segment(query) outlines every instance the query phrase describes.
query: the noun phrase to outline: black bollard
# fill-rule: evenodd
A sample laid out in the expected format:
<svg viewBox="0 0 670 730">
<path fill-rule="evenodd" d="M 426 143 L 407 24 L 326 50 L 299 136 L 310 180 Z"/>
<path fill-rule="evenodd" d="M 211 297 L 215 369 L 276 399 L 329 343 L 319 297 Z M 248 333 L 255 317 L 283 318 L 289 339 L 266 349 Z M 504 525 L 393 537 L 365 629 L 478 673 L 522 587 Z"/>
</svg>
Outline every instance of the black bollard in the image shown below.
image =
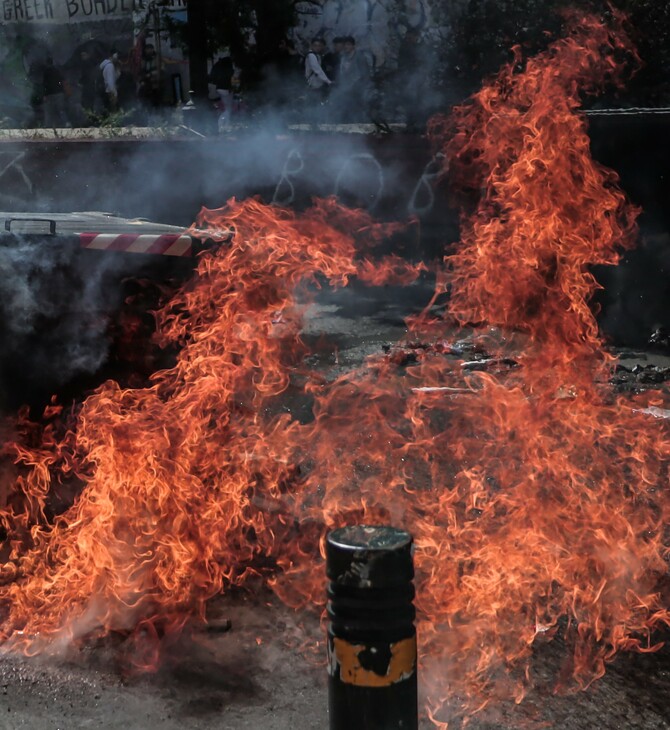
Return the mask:
<svg viewBox="0 0 670 730">
<path fill-rule="evenodd" d="M 328 580 L 328 618 L 329 730 L 418 730 L 415 610 L 413 604 L 414 593 L 413 544 L 411 535 L 407 531 L 385 526 L 351 526 L 335 530 L 328 535 L 326 543 L 326 566 Z"/>
</svg>

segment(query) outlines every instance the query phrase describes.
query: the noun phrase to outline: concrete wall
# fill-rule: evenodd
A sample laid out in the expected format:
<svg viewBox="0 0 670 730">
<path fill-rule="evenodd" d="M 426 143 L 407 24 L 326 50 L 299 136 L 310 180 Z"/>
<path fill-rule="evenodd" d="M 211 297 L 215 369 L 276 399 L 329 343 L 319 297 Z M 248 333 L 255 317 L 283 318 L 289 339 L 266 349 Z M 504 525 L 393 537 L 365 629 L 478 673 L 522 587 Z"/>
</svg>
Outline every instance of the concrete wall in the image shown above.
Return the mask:
<svg viewBox="0 0 670 730">
<path fill-rule="evenodd" d="M 143 216 L 181 225 L 190 223 L 201 206 L 218 207 L 230 197 L 260 194 L 266 201 L 286 205 L 303 205 L 312 195 L 339 195 L 345 203 L 360 206 L 380 215 L 400 219 L 413 214 L 426 221 L 444 217 L 444 194 L 435 191 L 438 163 L 424 137 L 399 133 L 382 135 L 323 132 L 276 133 L 251 129 L 220 137 L 171 139 L 133 137 L 133 130 L 123 130 L 126 136 L 101 139 L 105 130 L 82 130 L 83 139 L 73 132 L 0 133 L 0 207 L 6 210 L 40 210 L 109 209 L 124 215 Z M 666 231 L 670 226 L 670 147 L 666 144 L 670 115 L 651 114 L 632 116 L 595 116 L 589 119 L 594 157 L 620 173 L 624 190 L 644 209 L 643 223 Z"/>
<path fill-rule="evenodd" d="M 403 220 L 415 215 L 434 236 L 442 230 L 456 236 L 453 217 L 446 214 L 443 198 L 436 201 L 435 183 L 440 160 L 434 159 L 425 139 L 402 135 L 377 136 L 328 133 L 283 135 L 249 132 L 235 136 L 190 140 L 112 140 L 106 141 L 44 140 L 0 142 L 0 210 L 102 210 L 132 217 L 137 216 L 179 225 L 190 225 L 201 206 L 218 208 L 230 198 L 259 195 L 267 202 L 298 207 L 308 204 L 312 196 L 336 195 L 346 204 L 366 209 L 383 218 Z"/>
<path fill-rule="evenodd" d="M 201 206 L 220 207 L 232 196 L 260 195 L 265 201 L 300 208 L 314 196 L 336 195 L 345 203 L 365 208 L 384 219 L 405 220 L 414 215 L 420 224 L 408 241 L 410 255 L 439 256 L 458 236 L 457 220 L 435 175 L 439 166 L 425 139 L 417 136 L 316 133 L 274 134 L 250 131 L 225 137 L 190 140 L 134 140 L 112 139 L 106 141 L 8 140 L 0 143 L 0 209 L 50 211 L 101 210 L 185 226 L 191 224 Z M 644 346 L 654 326 L 670 326 L 670 147 L 666 144 L 670 115 L 595 116 L 589 121 L 595 158 L 619 172 L 623 188 L 641 208 L 641 242 L 637 249 L 626 254 L 622 265 L 596 272 L 607 291 L 600 298 L 603 326 L 615 340 L 636 346 Z"/>
</svg>

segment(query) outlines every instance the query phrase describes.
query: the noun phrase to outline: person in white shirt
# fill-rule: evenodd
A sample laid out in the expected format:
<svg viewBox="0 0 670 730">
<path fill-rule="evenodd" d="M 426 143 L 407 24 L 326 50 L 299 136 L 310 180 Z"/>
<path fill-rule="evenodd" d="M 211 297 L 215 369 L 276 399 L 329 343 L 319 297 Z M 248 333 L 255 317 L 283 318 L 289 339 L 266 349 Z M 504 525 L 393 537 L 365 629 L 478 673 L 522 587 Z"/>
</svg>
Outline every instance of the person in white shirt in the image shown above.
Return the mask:
<svg viewBox="0 0 670 730">
<path fill-rule="evenodd" d="M 118 52 L 112 52 L 108 58 L 104 59 L 100 65 L 100 69 L 102 73 L 104 86 L 105 98 L 105 107 L 106 111 L 115 111 L 118 106 L 118 92 L 117 83 L 121 74 L 119 57 Z"/>
<path fill-rule="evenodd" d="M 313 39 L 310 50 L 305 57 L 305 76 L 308 87 L 318 95 L 320 101 L 322 101 L 332 83 L 331 79 L 327 76 L 322 67 L 321 62 L 322 54 L 325 48 L 325 42 L 323 38 L 318 37 Z"/>
</svg>

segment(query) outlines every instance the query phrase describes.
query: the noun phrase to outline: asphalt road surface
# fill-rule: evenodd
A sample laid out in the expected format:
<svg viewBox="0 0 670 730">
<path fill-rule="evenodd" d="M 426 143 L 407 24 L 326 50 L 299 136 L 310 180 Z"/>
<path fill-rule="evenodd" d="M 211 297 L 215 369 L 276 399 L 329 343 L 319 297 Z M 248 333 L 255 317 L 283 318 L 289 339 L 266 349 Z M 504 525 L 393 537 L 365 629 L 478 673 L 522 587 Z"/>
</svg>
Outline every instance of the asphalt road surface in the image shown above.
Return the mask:
<svg viewBox="0 0 670 730">
<path fill-rule="evenodd" d="M 217 615 L 232 619 L 231 631 L 187 633 L 172 650 L 170 661 L 155 675 L 125 676 L 116 663 L 114 638 L 79 649 L 74 656 L 30 659 L 8 655 L 0 657 L 0 730 L 74 730 L 94 728 L 113 730 L 324 730 L 328 727 L 325 658 L 320 651 L 306 657 L 298 648 L 309 637 L 320 637 L 319 617 L 290 611 L 266 593 L 253 591 L 218 597 L 211 606 Z M 538 648 L 533 663 L 535 688 L 519 707 L 511 701 L 471 720 L 468 730 L 510 730 L 545 727 L 567 730 L 662 730 L 670 727 L 670 649 L 649 655 L 629 654 L 619 656 L 603 678 L 586 691 L 566 696 L 554 695 L 552 679 L 563 654 L 559 640 Z M 421 307 L 429 292 L 427 284 L 403 290 L 355 290 L 321 296 L 306 325 L 306 337 L 327 337 L 337 348 L 325 349 L 320 366 L 334 373 L 359 365 L 366 356 L 397 340 L 404 333 L 403 316 Z M 463 728 L 462 720 L 454 716 L 448 730 Z M 432 726 L 424 720 L 421 729 Z"/>
</svg>

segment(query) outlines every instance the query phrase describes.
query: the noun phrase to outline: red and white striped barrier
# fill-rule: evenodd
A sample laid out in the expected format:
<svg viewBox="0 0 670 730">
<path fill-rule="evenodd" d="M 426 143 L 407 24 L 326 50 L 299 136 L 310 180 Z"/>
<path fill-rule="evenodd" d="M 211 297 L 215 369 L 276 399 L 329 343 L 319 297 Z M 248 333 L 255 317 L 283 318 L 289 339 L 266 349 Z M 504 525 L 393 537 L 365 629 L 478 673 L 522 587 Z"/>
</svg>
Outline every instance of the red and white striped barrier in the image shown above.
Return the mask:
<svg viewBox="0 0 670 730">
<path fill-rule="evenodd" d="M 193 255 L 193 241 L 190 236 L 179 234 L 116 234 L 87 232 L 79 234 L 80 246 L 87 249 L 133 253 L 156 254 L 171 256 L 189 257 Z"/>
</svg>

